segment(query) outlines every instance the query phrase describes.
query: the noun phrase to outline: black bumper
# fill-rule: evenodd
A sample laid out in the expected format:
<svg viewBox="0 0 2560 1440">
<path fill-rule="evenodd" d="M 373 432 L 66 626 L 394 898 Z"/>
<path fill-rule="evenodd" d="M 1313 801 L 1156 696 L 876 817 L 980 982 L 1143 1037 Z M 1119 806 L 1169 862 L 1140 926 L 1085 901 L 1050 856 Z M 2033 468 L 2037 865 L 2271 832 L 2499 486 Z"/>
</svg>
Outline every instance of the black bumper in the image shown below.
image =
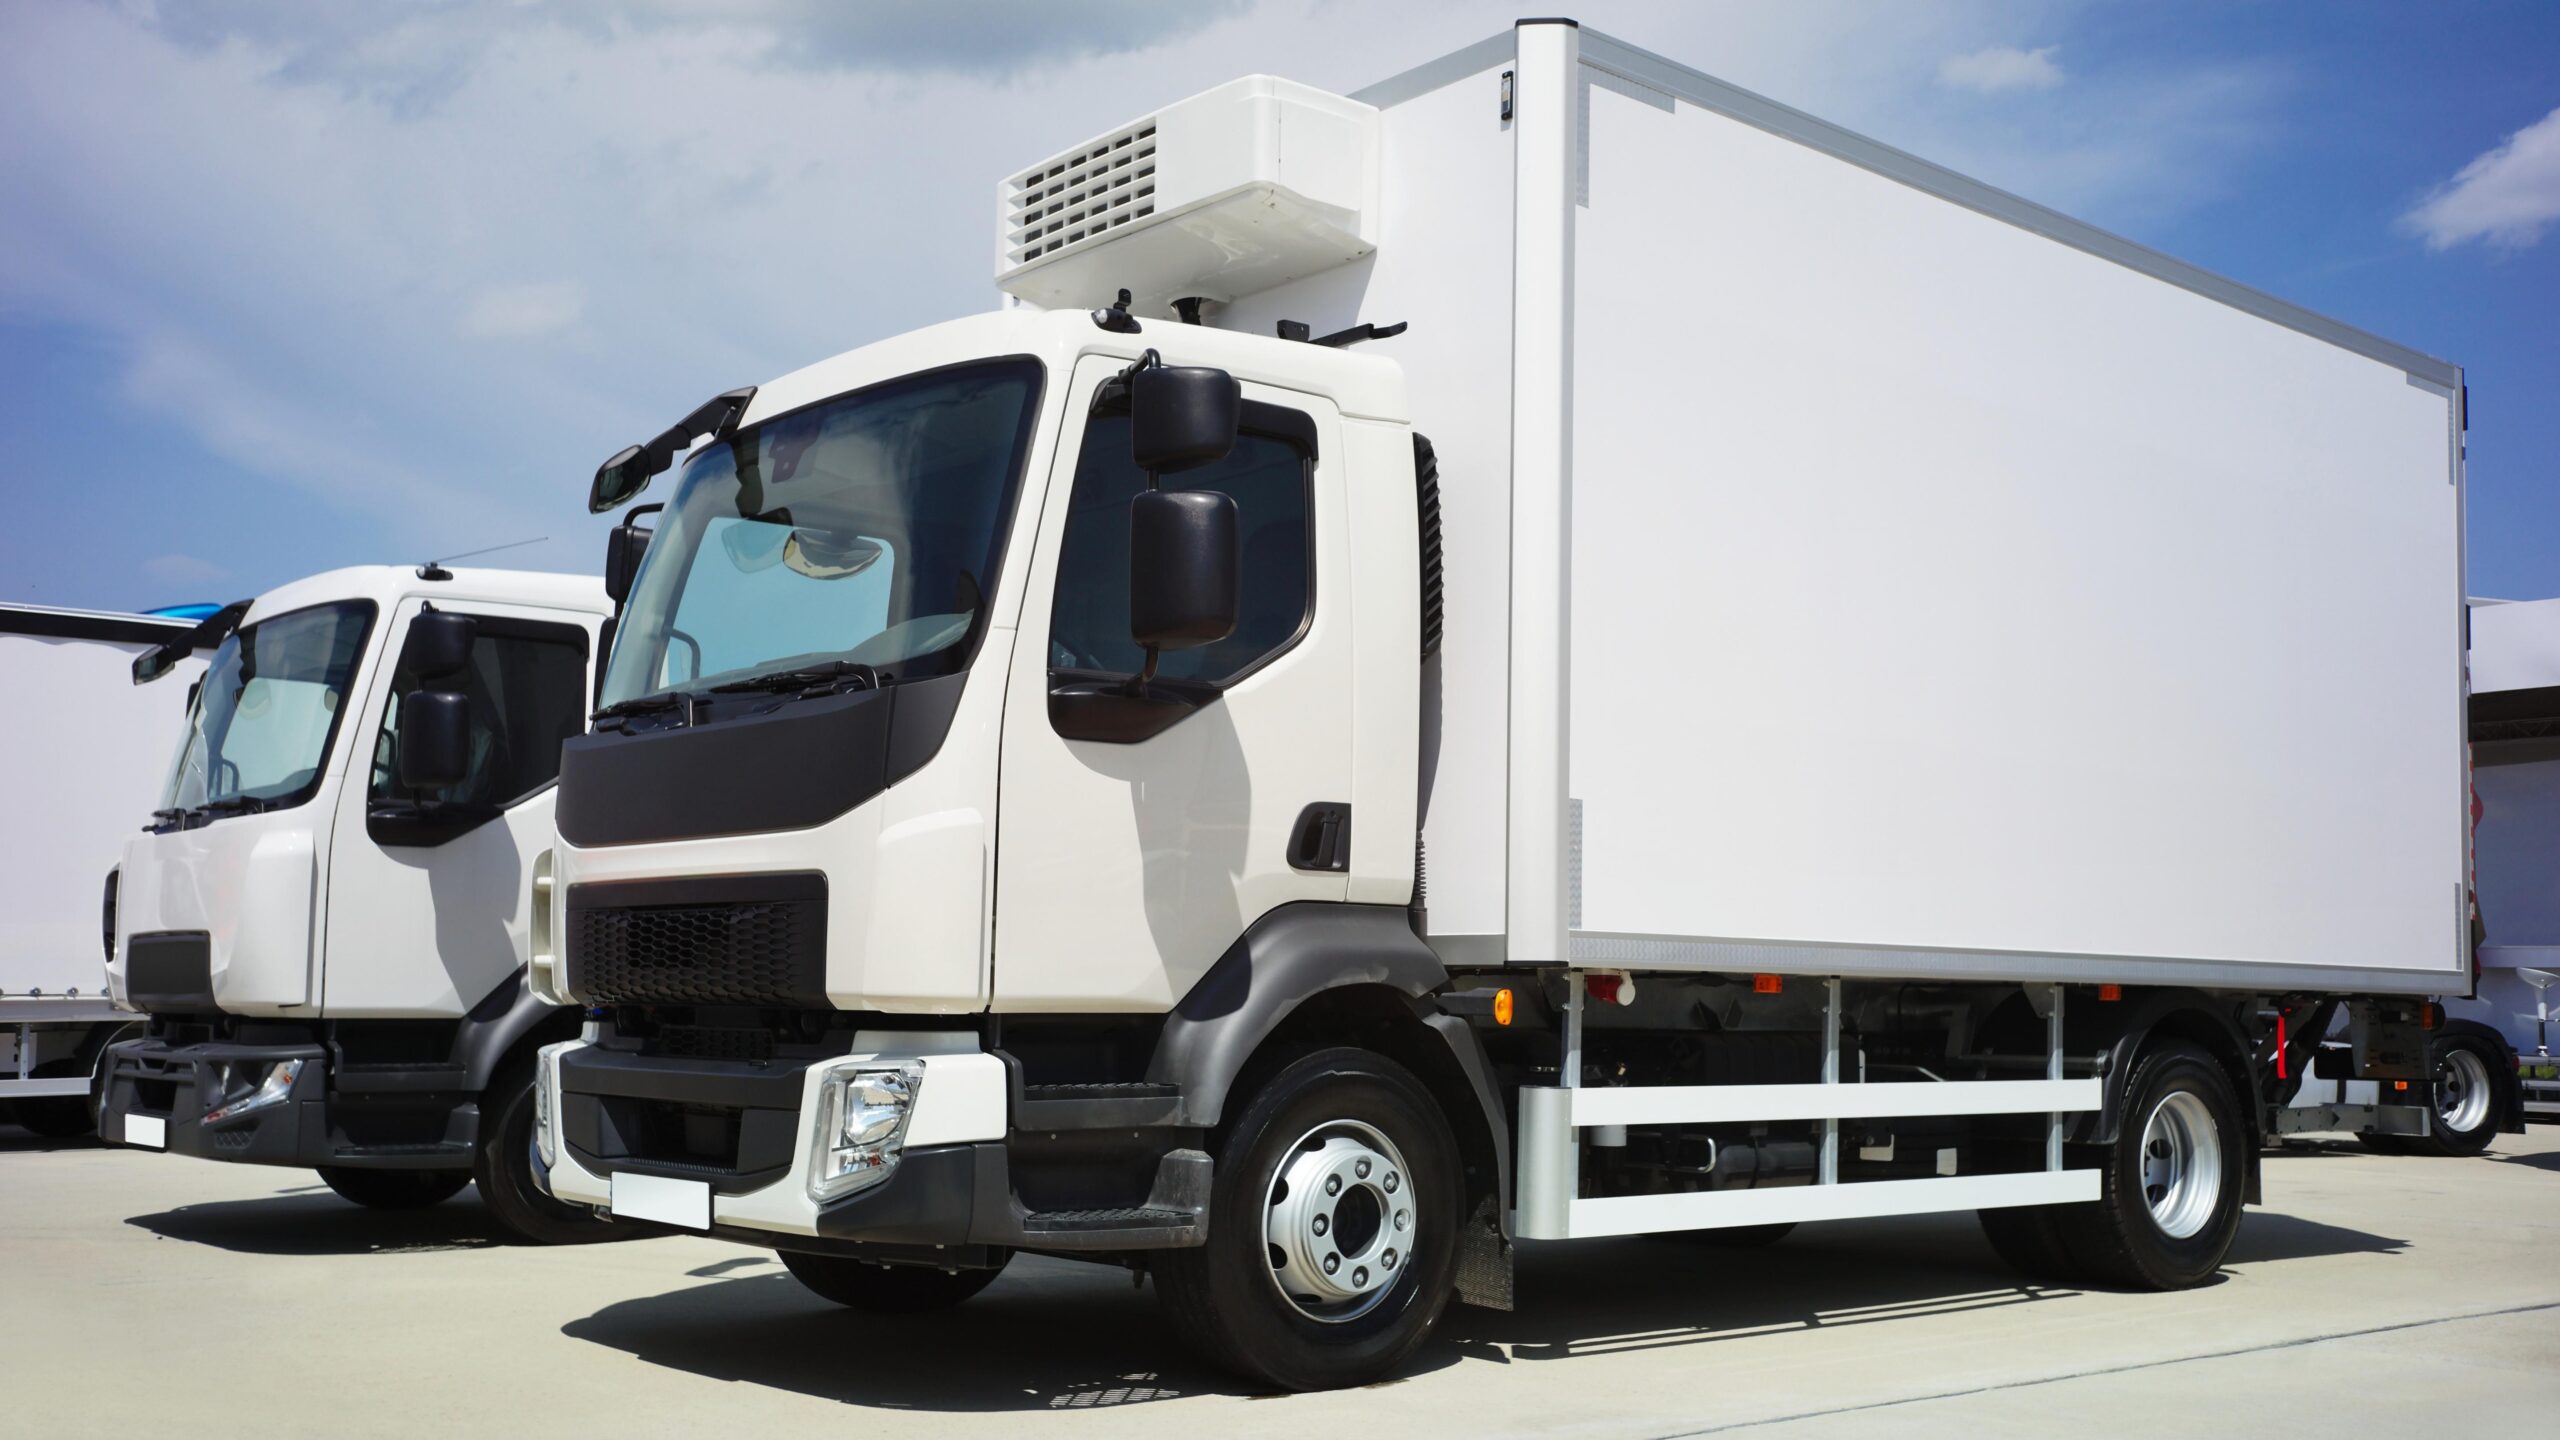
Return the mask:
<svg viewBox="0 0 2560 1440">
<path fill-rule="evenodd" d="M 907 1150 L 879 1182 L 817 1206 L 814 1235 L 714 1224 L 710 1235 L 769 1248 L 885 1256 L 896 1251 L 960 1266 L 1001 1248 L 1072 1252 L 1148 1250 L 1197 1245 L 1205 1240 L 1209 1158 L 1197 1149 L 1173 1149 L 1159 1160 L 1153 1184 L 1140 1203 L 1063 1212 L 1032 1212 L 1017 1196 L 1009 1142 L 992 1140 Z M 607 1180 L 618 1171 L 706 1183 L 715 1195 L 732 1196 L 806 1181 L 793 1165 L 806 1069 L 817 1061 L 728 1062 L 666 1059 L 583 1046 L 560 1056 L 560 1135 L 565 1154 L 589 1173 Z M 616 1222 L 675 1234 L 702 1232 L 617 1217 Z"/>
<path fill-rule="evenodd" d="M 185 1045 L 147 1038 L 119 1042 L 108 1050 L 99 1132 L 109 1142 L 131 1144 L 128 1122 L 136 1116 L 163 1120 L 169 1153 L 216 1160 L 310 1168 L 468 1169 L 478 1136 L 479 1105 L 475 1095 L 424 1094 L 357 1100 L 333 1093 L 330 1052 L 318 1043 L 250 1044 L 216 1041 Z M 277 1063 L 295 1060 L 305 1062 L 288 1095 L 274 1103 L 208 1123 L 205 1115 L 244 1094 Z"/>
</svg>

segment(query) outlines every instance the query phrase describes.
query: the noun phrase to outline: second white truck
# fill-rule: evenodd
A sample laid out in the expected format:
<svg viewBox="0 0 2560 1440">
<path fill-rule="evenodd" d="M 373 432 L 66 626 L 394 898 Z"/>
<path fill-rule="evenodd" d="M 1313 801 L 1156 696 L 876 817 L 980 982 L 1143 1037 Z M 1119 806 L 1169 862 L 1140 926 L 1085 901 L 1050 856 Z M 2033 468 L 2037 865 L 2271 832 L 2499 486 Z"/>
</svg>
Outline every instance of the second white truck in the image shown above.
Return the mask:
<svg viewBox="0 0 2560 1440">
<path fill-rule="evenodd" d="M 227 607 L 181 644 L 215 647 L 185 706 L 186 722 L 154 813 L 137 815 L 109 890 L 107 988 L 117 1004 L 144 1016 L 145 1032 L 106 1050 L 100 1134 L 110 1141 L 213 1160 L 311 1167 L 344 1198 L 379 1209 L 433 1205 L 475 1182 L 496 1219 L 523 1238 L 552 1241 L 606 1238 L 611 1231 L 541 1193 L 529 1172 L 534 1047 L 577 1031 L 578 1017 L 531 995 L 524 981 L 540 854 L 548 847 L 561 742 L 583 730 L 608 602 L 593 578 L 430 566 L 338 569 Z M 134 681 L 159 684 L 174 651 L 137 659 Z"/>
<path fill-rule="evenodd" d="M 543 1048 L 537 1153 L 549 1193 L 617 1220 L 769 1246 L 817 1294 L 879 1313 L 959 1303 L 1025 1250 L 1141 1269 L 1204 1353 L 1261 1383 L 1296 1388 L 1365 1383 L 1404 1363 L 1453 1300 L 1508 1306 L 1512 1241 L 1698 1230 L 1759 1244 L 1806 1220 L 1975 1209 L 1999 1250 L 2036 1275 L 2180 1288 L 2214 1273 L 2259 1189 L 2258 1148 L 2335 1016 L 2381 1128 L 2424 1131 L 2436 995 L 2467 991 L 2459 372 L 1564 21 L 1534 21 L 1349 97 L 1255 76 L 1147 113 L 1004 178 L 995 278 L 1005 309 L 884 340 L 709 402 L 599 470 L 589 504 L 614 510 L 690 449 L 630 590 L 594 731 L 566 747 L 533 988 L 592 1009 L 593 1030 Z"/>
</svg>

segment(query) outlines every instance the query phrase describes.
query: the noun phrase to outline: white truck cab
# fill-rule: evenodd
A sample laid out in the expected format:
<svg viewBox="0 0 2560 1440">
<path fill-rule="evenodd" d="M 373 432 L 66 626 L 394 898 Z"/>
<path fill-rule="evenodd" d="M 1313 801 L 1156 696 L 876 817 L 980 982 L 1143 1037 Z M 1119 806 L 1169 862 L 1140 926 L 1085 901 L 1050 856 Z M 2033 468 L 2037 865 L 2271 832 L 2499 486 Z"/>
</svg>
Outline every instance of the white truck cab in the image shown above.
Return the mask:
<svg viewBox="0 0 2560 1440">
<path fill-rule="evenodd" d="M 186 642 L 217 646 L 187 701 L 187 723 L 149 823 L 127 842 L 113 881 L 108 991 L 119 1005 L 148 1016 L 147 1035 L 111 1046 L 103 1073 L 101 1135 L 110 1141 L 213 1159 L 313 1167 L 347 1199 L 384 1208 L 435 1203 L 477 1178 L 494 1213 L 533 1238 L 575 1238 L 599 1231 L 529 1187 L 525 1162 L 534 1045 L 576 1031 L 576 1017 L 535 999 L 524 986 L 536 856 L 549 842 L 560 742 L 584 728 L 607 601 L 592 578 L 430 566 L 327 571 L 224 609 Z M 156 652 L 135 662 L 136 684 L 161 678 Z"/>
<path fill-rule="evenodd" d="M 552 1197 L 628 1224 L 769 1246 L 817 1294 L 878 1313 L 959 1303 L 1023 1250 L 1139 1269 L 1217 1363 L 1288 1389 L 1369 1382 L 1411 1356 L 1452 1301 L 1508 1306 L 1511 1241 L 1692 1230 L 1763 1244 L 1801 1221 L 1974 1209 L 2000 1252 L 2033 1274 L 2166 1289 L 2203 1283 L 2229 1251 L 2293 1077 L 2342 1014 L 2348 1079 L 2390 1083 L 2376 1129 L 2424 1133 L 2431 997 L 2463 987 L 2459 369 L 2188 267 L 1589 30 L 1539 19 L 1347 97 L 1256 75 L 1160 108 L 1002 178 L 994 278 L 1005 308 L 883 341 L 711 401 L 597 471 L 589 509 L 615 511 L 687 453 L 670 491 L 613 531 L 606 584 L 622 608 L 592 732 L 567 744 L 528 983 L 593 1020 L 541 1051 L 537 1174 Z"/>
</svg>

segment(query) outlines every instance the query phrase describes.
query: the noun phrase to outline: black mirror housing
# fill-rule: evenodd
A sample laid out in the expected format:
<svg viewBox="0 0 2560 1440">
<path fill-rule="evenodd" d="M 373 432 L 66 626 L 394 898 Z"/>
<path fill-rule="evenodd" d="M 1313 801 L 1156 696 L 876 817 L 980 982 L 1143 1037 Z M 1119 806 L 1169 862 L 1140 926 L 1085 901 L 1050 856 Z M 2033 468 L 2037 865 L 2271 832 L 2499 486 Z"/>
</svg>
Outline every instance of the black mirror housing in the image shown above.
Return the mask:
<svg viewBox="0 0 2560 1440">
<path fill-rule="evenodd" d="M 607 595 L 618 611 L 624 605 L 654 533 L 651 529 L 641 527 L 630 518 L 610 531 L 603 578 Z"/>
<path fill-rule="evenodd" d="M 1227 372 L 1213 368 L 1149 365 L 1130 376 L 1131 433 L 1134 464 L 1151 474 L 1175 473 L 1220 461 L 1232 451 L 1241 422 L 1241 385 Z"/>
<path fill-rule="evenodd" d="M 1236 503 L 1221 492 L 1150 490 L 1131 501 L 1131 631 L 1136 643 L 1152 650 L 1186 649 L 1214 643 L 1232 634 L 1237 623 L 1239 600 L 1239 529 Z"/>
<path fill-rule="evenodd" d="M 468 663 L 477 634 L 477 621 L 468 616 L 445 611 L 427 610 L 412 619 L 404 645 L 401 668 L 424 681 L 444 677 L 460 672 Z"/>
<path fill-rule="evenodd" d="M 456 692 L 421 690 L 408 695 L 402 703 L 398 734 L 398 759 L 401 784 L 413 790 L 435 790 L 462 783 L 469 774 L 469 698 Z"/>
<path fill-rule="evenodd" d="M 656 473 L 665 468 L 666 461 L 651 467 L 644 447 L 633 444 L 616 453 L 599 467 L 591 483 L 589 505 L 591 513 L 607 513 L 644 491 Z"/>
</svg>

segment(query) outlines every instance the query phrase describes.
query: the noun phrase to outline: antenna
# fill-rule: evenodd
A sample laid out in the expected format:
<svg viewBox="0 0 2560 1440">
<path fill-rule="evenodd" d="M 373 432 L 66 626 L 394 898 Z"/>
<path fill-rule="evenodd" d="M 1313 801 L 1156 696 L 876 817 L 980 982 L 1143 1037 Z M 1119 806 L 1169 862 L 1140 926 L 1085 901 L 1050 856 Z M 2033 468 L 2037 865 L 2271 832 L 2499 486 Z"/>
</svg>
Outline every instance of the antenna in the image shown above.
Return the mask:
<svg viewBox="0 0 2560 1440">
<path fill-rule="evenodd" d="M 420 579 L 430 581 L 446 581 L 452 578 L 451 573 L 442 567 L 448 561 L 470 558 L 547 541 L 550 537 L 542 536 L 463 552 L 433 559 L 418 567 L 416 573 Z"/>
</svg>

